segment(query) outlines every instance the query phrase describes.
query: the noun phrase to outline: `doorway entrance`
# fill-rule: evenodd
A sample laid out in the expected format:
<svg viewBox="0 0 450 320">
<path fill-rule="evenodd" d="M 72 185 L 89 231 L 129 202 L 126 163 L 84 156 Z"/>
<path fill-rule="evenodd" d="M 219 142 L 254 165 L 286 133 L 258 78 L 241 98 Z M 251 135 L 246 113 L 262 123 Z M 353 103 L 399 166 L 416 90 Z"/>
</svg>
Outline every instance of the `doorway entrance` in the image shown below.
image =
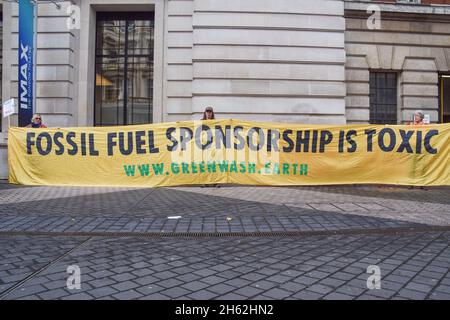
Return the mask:
<svg viewBox="0 0 450 320">
<path fill-rule="evenodd" d="M 153 103 L 153 56 L 154 22 L 153 12 L 127 12 L 123 13 L 111 12 L 97 13 L 96 52 L 95 93 L 95 126 L 116 125 L 127 125 L 152 123 Z"/>
</svg>

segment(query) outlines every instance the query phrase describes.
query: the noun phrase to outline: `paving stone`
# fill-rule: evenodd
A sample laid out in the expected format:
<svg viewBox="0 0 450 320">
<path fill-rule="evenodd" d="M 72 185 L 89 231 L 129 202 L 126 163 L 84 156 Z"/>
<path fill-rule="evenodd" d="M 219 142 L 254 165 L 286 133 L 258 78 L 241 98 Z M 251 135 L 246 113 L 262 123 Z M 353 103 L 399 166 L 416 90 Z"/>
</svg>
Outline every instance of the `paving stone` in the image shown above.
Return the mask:
<svg viewBox="0 0 450 320">
<path fill-rule="evenodd" d="M 215 276 L 210 276 L 205 278 L 199 279 L 199 280 L 206 283 L 211 285 L 218 284 L 218 283 L 226 281 L 226 279 L 221 277 Z"/>
<path fill-rule="evenodd" d="M 321 284 L 332 288 L 336 288 L 346 283 L 344 280 L 340 280 L 329 277 L 320 281 L 319 284 Z"/>
<path fill-rule="evenodd" d="M 152 295 L 144 296 L 137 299 L 144 300 L 170 300 L 170 298 L 164 295 L 159 293 L 154 293 L 156 294 L 150 294 Z"/>
<path fill-rule="evenodd" d="M 118 291 L 124 291 L 136 288 L 137 287 L 139 287 L 139 285 L 134 282 L 130 281 L 127 281 L 119 283 L 111 286 Z"/>
<path fill-rule="evenodd" d="M 151 294 L 165 290 L 166 290 L 166 288 L 154 284 L 143 286 L 135 289 L 133 289 L 146 296 L 147 296 Z"/>
<path fill-rule="evenodd" d="M 98 231 L 153 230 L 157 232 L 185 226 L 203 232 L 217 227 L 226 231 L 256 229 L 267 230 L 307 230 L 330 231 L 327 235 L 292 238 L 277 237 L 177 238 L 94 237 L 67 256 L 62 256 L 84 241 L 87 237 L 20 236 L 0 237 L 0 279 L 7 283 L 0 284 L 0 293 L 58 258 L 63 259 L 33 277 L 22 286 L 27 292 L 22 294 L 19 287 L 5 298 L 40 298 L 41 292 L 46 297 L 58 299 L 64 290 L 67 265 L 79 264 L 82 269 L 82 292 L 68 294 L 82 299 L 95 299 L 104 289 L 104 300 L 118 294 L 126 298 L 181 298 L 198 299 L 203 296 L 212 299 L 235 295 L 244 299 L 267 298 L 264 293 L 284 291 L 294 294 L 283 299 L 322 298 L 352 298 L 437 299 L 445 296 L 450 285 L 450 278 L 447 274 L 450 259 L 449 232 L 432 232 L 388 233 L 388 228 L 439 225 L 450 225 L 450 188 L 437 188 L 424 191 L 395 187 L 379 188 L 375 186 L 340 186 L 275 188 L 235 186 L 217 189 L 189 187 L 146 189 L 55 187 L 19 188 L 9 189 L 9 185 L 0 182 L 0 228 L 4 231 L 42 230 Z M 366 289 L 366 266 L 378 263 L 382 269 L 382 290 Z M 357 229 L 358 233 L 335 235 L 331 230 Z M 167 223 L 167 215 L 182 214 L 183 220 Z M 363 234 L 367 228 L 384 230 L 379 234 Z M 161 295 L 160 291 L 176 292 L 180 287 L 184 291 L 170 295 Z M 232 213 L 233 219 L 229 224 L 224 218 Z M 146 290 L 152 286 L 159 292 Z M 253 288 L 257 292 L 244 292 Z"/>
<path fill-rule="evenodd" d="M 426 293 L 422 293 L 422 292 L 405 289 L 403 289 L 398 292 L 398 296 L 405 298 L 417 300 L 421 300 L 425 298 L 427 295 Z"/>
<path fill-rule="evenodd" d="M 242 278 L 234 278 L 236 279 L 227 280 L 222 283 L 232 286 L 236 288 L 239 288 L 247 285 L 251 283 L 251 281 L 246 280 Z"/>
<path fill-rule="evenodd" d="M 384 300 L 383 298 L 374 296 L 373 295 L 363 294 L 365 295 L 361 295 L 355 298 L 358 300 Z"/>
<path fill-rule="evenodd" d="M 212 292 L 207 290 L 201 290 L 197 291 L 188 295 L 188 297 L 189 297 L 195 300 L 209 300 L 214 298 L 218 296 L 218 294 Z"/>
<path fill-rule="evenodd" d="M 279 284 L 273 282 L 262 280 L 260 281 L 258 281 L 251 284 L 251 286 L 255 287 L 255 288 L 267 290 L 280 285 Z"/>
<path fill-rule="evenodd" d="M 66 300 L 93 300 L 94 298 L 88 294 L 84 292 L 80 292 L 82 293 L 76 293 L 62 297 L 61 299 Z"/>
<path fill-rule="evenodd" d="M 118 292 L 118 291 L 109 286 L 104 286 L 106 287 L 99 288 L 89 291 L 90 294 L 96 299 L 111 295 Z"/>
<path fill-rule="evenodd" d="M 292 293 L 292 292 L 277 288 L 273 288 L 263 293 L 263 295 L 278 300 L 283 299 L 293 294 Z"/>
<path fill-rule="evenodd" d="M 351 300 L 355 298 L 351 296 L 335 292 L 333 292 L 323 297 L 324 300 Z"/>
<path fill-rule="evenodd" d="M 220 272 L 220 277 L 227 279 L 231 279 L 241 276 L 241 274 L 237 272 L 235 272 L 231 270 L 226 270 L 228 271 Z"/>
<path fill-rule="evenodd" d="M 263 290 L 253 287 L 250 286 L 246 286 L 234 291 L 234 293 L 245 296 L 245 297 L 249 298 L 254 296 L 257 295 L 263 291 Z"/>
<path fill-rule="evenodd" d="M 184 275 L 177 276 L 176 279 L 181 281 L 184 282 L 188 282 L 195 281 L 202 278 L 201 276 L 193 274 L 182 274 Z"/>
<path fill-rule="evenodd" d="M 291 277 L 280 275 L 274 275 L 269 277 L 268 277 L 264 280 L 280 283 L 284 283 L 290 280 L 291 278 Z"/>
<path fill-rule="evenodd" d="M 404 284 L 399 283 L 397 282 L 393 282 L 385 280 L 382 280 L 381 283 L 381 287 L 382 289 L 386 289 L 396 291 L 401 290 L 399 289 L 403 288 Z"/>
<path fill-rule="evenodd" d="M 263 279 L 267 277 L 268 276 L 263 274 L 257 273 L 248 273 L 250 274 L 246 274 L 242 276 L 241 277 L 241 278 L 252 281 L 257 281 Z"/>
<path fill-rule="evenodd" d="M 227 293 L 227 294 L 216 297 L 215 300 L 246 300 L 247 298 L 247 297 L 234 293 Z"/>
<path fill-rule="evenodd" d="M 450 292 L 432 292 L 429 298 L 435 300 L 450 300 Z"/>
<path fill-rule="evenodd" d="M 323 279 L 329 276 L 329 273 L 327 273 L 319 271 L 311 271 L 313 272 L 309 272 L 308 271 L 307 276 L 314 278 L 321 279 Z"/>
<path fill-rule="evenodd" d="M 310 286 L 308 286 L 308 291 L 310 291 L 315 292 L 320 294 L 325 295 L 333 291 L 333 288 L 320 284 L 314 284 Z"/>
<path fill-rule="evenodd" d="M 50 290 L 61 288 L 65 288 L 67 285 L 66 281 L 62 280 L 57 280 L 55 281 L 47 281 L 42 283 L 42 285 L 46 288 Z"/>
<path fill-rule="evenodd" d="M 386 299 L 390 299 L 392 297 L 396 294 L 396 291 L 391 290 L 387 290 L 382 288 L 380 289 L 373 289 L 366 291 L 366 295 L 378 297 Z"/>
<path fill-rule="evenodd" d="M 128 273 L 121 273 L 123 274 L 118 274 L 114 276 L 110 277 L 113 279 L 118 282 L 124 282 L 128 280 L 132 280 L 132 279 L 136 278 L 136 276 L 132 274 Z"/>
<path fill-rule="evenodd" d="M 180 286 L 182 287 L 192 291 L 197 291 L 205 288 L 210 286 L 211 285 L 200 281 L 191 281 L 193 282 L 189 282 L 182 285 Z"/>
<path fill-rule="evenodd" d="M 450 293 L 450 285 L 443 285 L 442 283 L 438 285 L 434 290 L 441 292 L 448 293 Z"/>
<path fill-rule="evenodd" d="M 346 284 L 346 285 L 343 286 L 338 288 L 336 291 L 336 292 L 348 295 L 354 296 L 358 296 L 362 294 L 363 292 L 367 290 L 367 288 L 363 287 L 354 287 Z"/>
<path fill-rule="evenodd" d="M 432 286 L 421 284 L 413 282 L 409 282 L 405 287 L 405 289 L 418 291 L 420 292 L 427 293 L 431 291 L 432 290 Z"/>
<path fill-rule="evenodd" d="M 217 265 L 210 268 L 212 269 L 219 272 L 225 271 L 231 269 L 232 267 L 227 265 L 221 264 L 222 265 Z"/>
<path fill-rule="evenodd" d="M 133 280 L 133 282 L 134 282 L 141 285 L 146 285 L 158 282 L 161 280 L 151 275 L 149 275 L 147 276 L 139 277 Z"/>
<path fill-rule="evenodd" d="M 387 281 L 394 282 L 402 284 L 405 284 L 409 282 L 411 278 L 402 276 L 396 275 L 390 275 L 385 278 L 382 279 Z"/>
<path fill-rule="evenodd" d="M 100 278 L 102 279 L 98 279 L 89 281 L 89 284 L 94 288 L 99 288 L 105 286 L 109 286 L 113 284 L 116 284 L 117 282 L 109 278 Z"/>
<path fill-rule="evenodd" d="M 232 286 L 225 284 L 221 283 L 208 287 L 209 292 L 210 291 L 221 295 L 223 295 L 230 292 L 231 291 L 235 290 L 236 288 Z"/>
<path fill-rule="evenodd" d="M 183 284 L 183 282 L 176 279 L 165 279 L 167 280 L 163 280 L 157 283 L 157 285 L 167 288 L 171 288 Z"/>
<path fill-rule="evenodd" d="M 303 284 L 308 286 L 313 284 L 319 281 L 319 279 L 310 277 L 308 276 L 301 276 L 296 278 L 292 281 L 302 284 Z"/>
<path fill-rule="evenodd" d="M 160 292 L 160 293 L 169 297 L 173 299 L 176 298 L 177 298 L 188 294 L 192 292 L 190 291 L 180 287 L 174 287 Z"/>
<path fill-rule="evenodd" d="M 279 272 L 278 270 L 274 269 L 266 268 L 262 268 L 264 269 L 257 270 L 258 273 L 268 276 L 276 274 Z"/>
<path fill-rule="evenodd" d="M 135 280 L 137 280 L 141 277 L 154 274 L 154 271 L 150 269 L 140 269 L 138 270 L 132 271 L 132 274 L 138 277 L 139 278 Z"/>
<path fill-rule="evenodd" d="M 204 277 L 208 277 L 209 276 L 217 273 L 217 271 L 208 269 L 203 269 L 201 270 L 195 271 L 194 274 Z"/>
<path fill-rule="evenodd" d="M 292 295 L 293 298 L 301 300 L 315 300 L 319 299 L 323 297 L 323 295 L 318 293 L 306 290 L 304 290 Z"/>
<path fill-rule="evenodd" d="M 294 282 L 288 282 L 278 286 L 280 287 L 278 288 L 292 292 L 298 292 L 306 288 L 306 286 L 302 284 Z"/>
<path fill-rule="evenodd" d="M 112 276 L 114 273 L 108 270 L 102 270 L 98 271 L 89 273 L 90 276 L 94 278 L 99 279 Z"/>
<path fill-rule="evenodd" d="M 58 289 L 56 290 L 51 290 L 43 292 L 37 295 L 44 300 L 53 300 L 61 298 L 61 297 L 69 295 L 70 293 L 69 294 L 66 290 Z"/>
<path fill-rule="evenodd" d="M 19 298 L 27 296 L 41 293 L 48 290 L 43 286 L 41 285 L 32 285 L 34 286 L 25 287 L 21 287 L 15 290 L 8 295 L 8 299 L 12 299 Z"/>
</svg>

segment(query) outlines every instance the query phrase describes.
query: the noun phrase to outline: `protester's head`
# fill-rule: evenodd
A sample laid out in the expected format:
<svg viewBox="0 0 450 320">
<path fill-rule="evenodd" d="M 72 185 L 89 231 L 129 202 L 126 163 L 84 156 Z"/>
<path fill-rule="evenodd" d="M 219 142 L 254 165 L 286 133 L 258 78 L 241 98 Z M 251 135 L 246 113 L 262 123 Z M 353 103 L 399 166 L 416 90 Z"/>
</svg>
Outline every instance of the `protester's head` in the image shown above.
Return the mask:
<svg viewBox="0 0 450 320">
<path fill-rule="evenodd" d="M 209 107 L 206 107 L 204 112 L 203 115 L 203 119 L 201 120 L 210 120 L 215 119 L 215 117 L 214 112 L 212 107 L 208 106 Z"/>
<path fill-rule="evenodd" d="M 42 118 L 40 114 L 34 114 L 31 120 L 31 126 L 37 128 L 41 127 L 42 125 Z"/>
<path fill-rule="evenodd" d="M 424 113 L 421 111 L 419 110 L 414 112 L 414 121 L 415 123 L 419 123 L 423 122 L 424 117 Z"/>
</svg>

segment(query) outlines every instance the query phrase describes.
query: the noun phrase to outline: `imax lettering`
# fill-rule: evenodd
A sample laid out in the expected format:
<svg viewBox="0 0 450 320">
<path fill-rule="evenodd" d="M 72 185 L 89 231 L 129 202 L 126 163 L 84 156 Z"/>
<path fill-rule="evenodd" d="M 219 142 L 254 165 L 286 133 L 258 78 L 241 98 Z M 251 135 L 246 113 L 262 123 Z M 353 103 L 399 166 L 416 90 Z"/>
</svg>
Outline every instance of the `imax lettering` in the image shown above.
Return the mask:
<svg viewBox="0 0 450 320">
<path fill-rule="evenodd" d="M 28 109 L 28 92 L 27 88 L 28 82 L 28 75 L 27 77 L 28 69 L 28 57 L 26 54 L 28 51 L 28 45 L 24 48 L 22 44 L 21 45 L 21 49 L 22 51 L 21 56 L 21 60 L 25 60 L 25 63 L 20 66 L 20 73 L 21 77 L 20 82 L 20 87 L 21 91 L 20 96 L 20 107 L 24 109 Z"/>
</svg>

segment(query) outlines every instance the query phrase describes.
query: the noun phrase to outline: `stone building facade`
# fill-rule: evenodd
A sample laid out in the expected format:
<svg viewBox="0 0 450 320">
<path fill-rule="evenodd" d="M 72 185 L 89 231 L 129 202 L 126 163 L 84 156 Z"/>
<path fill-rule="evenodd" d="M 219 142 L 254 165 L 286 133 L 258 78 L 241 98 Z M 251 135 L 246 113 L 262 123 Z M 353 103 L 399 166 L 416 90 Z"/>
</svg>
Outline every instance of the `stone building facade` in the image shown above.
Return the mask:
<svg viewBox="0 0 450 320">
<path fill-rule="evenodd" d="M 359 1 L 325 0 L 85 0 L 57 1 L 58 5 L 38 0 L 36 92 L 35 110 L 41 114 L 49 127 L 115 125 L 199 119 L 205 106 L 212 105 L 219 117 L 312 124 L 403 123 L 410 121 L 414 110 L 423 109 L 433 123 L 448 122 L 450 113 L 450 0 Z M 1 95 L 2 101 L 17 97 L 18 5 L 4 0 L 1 4 Z M 0 136 L 0 177 L 6 176 L 6 135 L 8 123 L 2 120 Z M 12 126 L 17 123 L 17 115 L 11 117 Z M 79 12 L 79 21 L 72 20 Z"/>
</svg>

